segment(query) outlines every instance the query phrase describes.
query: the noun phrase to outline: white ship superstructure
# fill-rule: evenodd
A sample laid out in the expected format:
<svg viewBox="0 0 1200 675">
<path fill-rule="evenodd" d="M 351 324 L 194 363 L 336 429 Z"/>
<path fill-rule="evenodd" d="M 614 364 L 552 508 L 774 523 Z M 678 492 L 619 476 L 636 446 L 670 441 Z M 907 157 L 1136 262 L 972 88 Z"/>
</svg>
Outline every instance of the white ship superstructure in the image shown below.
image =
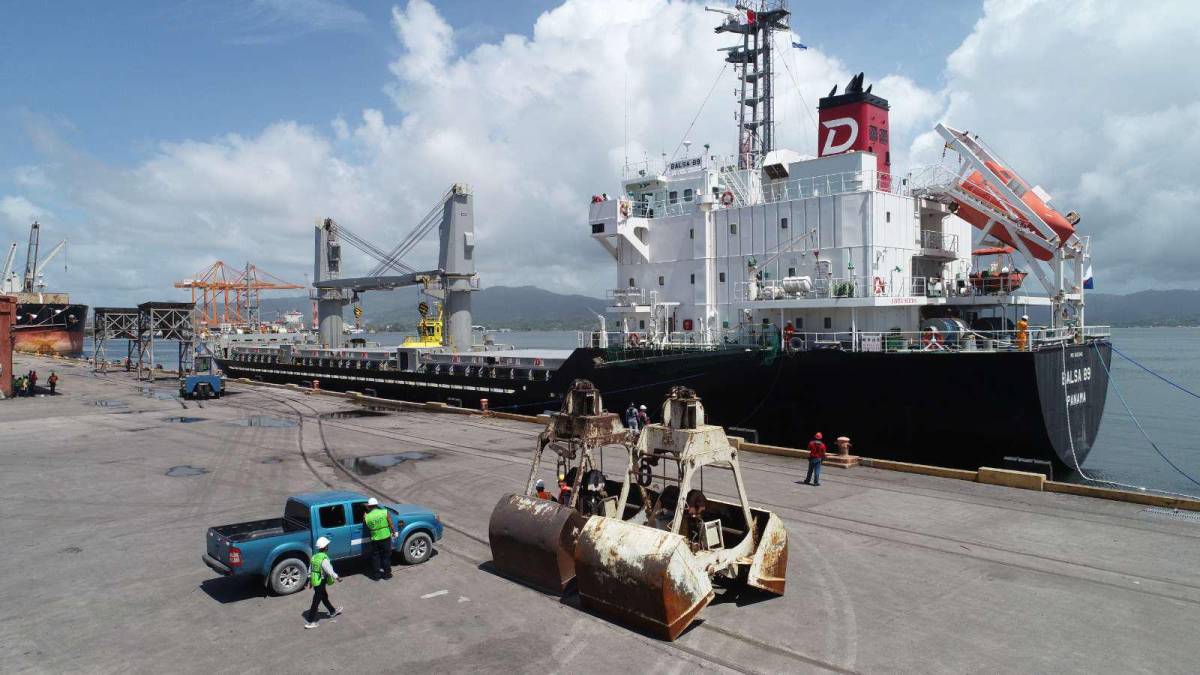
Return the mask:
<svg viewBox="0 0 1200 675">
<path fill-rule="evenodd" d="M 1059 215 L 1047 206 L 1044 190 L 1028 187 L 974 137 L 939 125 L 948 147 L 963 156 L 959 170 L 926 171 L 918 177 L 892 175 L 887 101 L 863 86 L 863 74 L 856 75 L 840 95 L 835 88 L 819 102 L 818 158 L 771 147 L 771 34 L 785 27 L 786 10 L 763 5 L 760 11 L 733 11 L 717 31 L 741 36 L 742 43 L 725 51 L 743 85 L 740 95 L 738 153 L 730 158 L 709 154 L 709 147 L 654 167 L 647 163 L 627 169 L 619 195 L 594 198 L 588 215 L 591 232 L 617 262 L 617 285 L 607 292 L 625 340 L 713 344 L 750 330 L 786 333 L 801 345 L 833 339 L 855 348 L 875 349 L 884 334 L 918 336 L 932 327 L 931 320 L 951 319 L 963 329 L 991 316 L 991 326 L 1009 332 L 1031 304 L 1056 308 L 1039 338 L 1083 339 L 1082 288 L 1088 245 L 1070 231 L 1078 217 Z M 982 234 L 980 243 L 1002 257 L 972 257 L 973 223 L 959 216 L 969 211 Z M 1042 282 L 1042 294 L 1032 295 L 1020 283 L 1030 271 Z M 1010 260 L 1014 253 L 1027 264 L 1023 273 Z M 758 118 L 746 118 L 745 111 L 764 111 Z M 1023 198 L 1040 209 L 1030 214 Z M 1003 193 L 1011 185 L 1021 194 Z"/>
</svg>

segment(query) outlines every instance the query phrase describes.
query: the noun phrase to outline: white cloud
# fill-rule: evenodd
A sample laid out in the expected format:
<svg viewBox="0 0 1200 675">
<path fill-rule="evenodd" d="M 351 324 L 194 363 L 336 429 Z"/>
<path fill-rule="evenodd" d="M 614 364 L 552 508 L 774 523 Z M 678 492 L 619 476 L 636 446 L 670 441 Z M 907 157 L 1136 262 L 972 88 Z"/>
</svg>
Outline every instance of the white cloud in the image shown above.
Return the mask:
<svg viewBox="0 0 1200 675">
<path fill-rule="evenodd" d="M 722 153 L 732 152 L 737 127 L 732 123 L 734 79 L 730 68 L 713 88 L 722 64 L 718 49 L 734 39 L 713 33 L 714 16 L 696 4 L 665 0 L 639 1 L 571 0 L 539 17 L 530 38 L 511 35 L 461 54 L 455 49 L 455 32 L 426 0 L 414 0 L 393 12 L 394 30 L 403 52 L 390 66 L 394 79 L 384 84 L 397 110 L 364 110 L 357 121 L 335 118 L 326 131 L 281 121 L 254 135 L 160 143 L 149 157 L 131 169 L 107 166 L 66 143 L 56 123 L 31 123 L 31 135 L 47 159 L 40 169 L 81 220 L 71 246 L 93 266 L 88 277 L 139 299 L 167 296 L 171 281 L 194 274 L 217 257 L 236 265 L 246 258 L 279 275 L 295 279 L 311 267 L 311 222 L 329 215 L 385 247 L 400 239 L 451 182 L 465 182 L 475 189 L 480 271 L 485 284 L 533 284 L 552 289 L 600 294 L 615 282 L 611 260 L 589 236 L 585 215 L 590 194 L 617 191 L 623 159 L 673 153 L 704 97 L 713 92 L 688 139 Z M 777 93 L 780 144 L 811 151 L 815 144 L 814 111 L 807 110 L 834 82 L 843 86 L 851 74 L 839 61 L 814 49 L 803 52 L 785 51 Z M 897 123 L 905 128 L 937 112 L 936 98 L 901 77 L 888 77 Z M 433 261 L 436 243 L 429 242 L 409 256 L 416 266 Z M 366 270 L 370 261 L 358 258 L 349 264 Z"/>
<path fill-rule="evenodd" d="M 1192 234 L 1200 211 L 1200 193 L 1192 176 L 1200 145 L 1200 62 L 1194 55 L 1200 43 L 1200 3 L 1162 0 L 1129 4 L 1083 0 L 988 0 L 982 20 L 947 61 L 946 109 L 943 117 L 952 125 L 979 133 L 1031 182 L 1042 184 L 1055 198 L 1053 204 L 1061 210 L 1077 210 L 1082 216 L 1081 233 L 1090 235 L 1099 288 L 1120 292 L 1150 286 L 1200 286 L 1194 258 L 1199 251 Z M 942 143 L 931 132 L 915 140 L 912 152 L 924 159 L 937 159 Z"/>
<path fill-rule="evenodd" d="M 46 210 L 34 204 L 24 197 L 8 195 L 0 199 L 0 214 L 5 220 L 7 225 L 14 228 L 26 228 L 35 220 L 49 215 Z"/>
</svg>

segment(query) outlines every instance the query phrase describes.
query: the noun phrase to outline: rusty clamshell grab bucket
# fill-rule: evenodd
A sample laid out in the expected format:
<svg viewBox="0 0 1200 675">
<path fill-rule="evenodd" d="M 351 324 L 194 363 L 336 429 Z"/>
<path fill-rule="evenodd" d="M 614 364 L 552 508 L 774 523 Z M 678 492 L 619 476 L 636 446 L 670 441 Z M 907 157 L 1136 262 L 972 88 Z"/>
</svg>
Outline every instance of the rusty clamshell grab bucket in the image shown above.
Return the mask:
<svg viewBox="0 0 1200 675">
<path fill-rule="evenodd" d="M 690 625 L 695 616 L 709 604 L 715 594 L 708 574 L 690 550 L 687 540 L 679 534 L 614 519 L 594 518 L 586 522 L 577 542 L 575 563 L 578 589 L 582 606 L 608 619 L 643 630 L 662 639 L 673 641 Z"/>
<path fill-rule="evenodd" d="M 548 592 L 561 593 L 576 576 L 574 554 L 577 540 L 586 518 L 575 509 L 548 500 L 514 494 L 510 494 L 501 498 L 492 513 L 489 524 L 489 537 L 494 567 L 501 574 Z"/>
</svg>

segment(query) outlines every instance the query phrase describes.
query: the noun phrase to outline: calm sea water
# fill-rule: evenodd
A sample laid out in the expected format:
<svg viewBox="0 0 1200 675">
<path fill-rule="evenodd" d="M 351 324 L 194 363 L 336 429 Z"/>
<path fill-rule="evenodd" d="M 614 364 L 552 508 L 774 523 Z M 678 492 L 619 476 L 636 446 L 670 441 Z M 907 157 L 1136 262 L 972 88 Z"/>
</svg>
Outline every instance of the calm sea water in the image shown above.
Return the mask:
<svg viewBox="0 0 1200 675">
<path fill-rule="evenodd" d="M 1156 378 L 1114 352 L 1108 399 L 1100 430 L 1093 449 L 1084 466 L 1087 476 L 1154 489 L 1200 496 L 1200 488 L 1175 470 L 1155 452 L 1133 421 L 1118 395 L 1118 390 L 1147 434 L 1173 463 L 1200 481 L 1200 401 Z M 1191 390 L 1200 393 L 1200 328 L 1119 328 L 1113 330 L 1113 343 L 1115 347 L 1153 370 Z M 523 348 L 548 349 L 570 349 L 576 347 L 576 333 L 572 331 L 494 333 L 495 341 Z M 165 344 L 156 349 L 156 360 L 170 368 L 176 363 L 177 355 L 173 344 Z M 397 332 L 364 335 L 368 340 L 397 345 L 405 336 Z M 109 344 L 110 358 L 125 358 L 125 346 L 122 341 Z M 86 353 L 91 355 L 90 338 L 85 344 Z M 1081 477 L 1068 477 L 1075 482 L 1088 482 Z"/>
</svg>

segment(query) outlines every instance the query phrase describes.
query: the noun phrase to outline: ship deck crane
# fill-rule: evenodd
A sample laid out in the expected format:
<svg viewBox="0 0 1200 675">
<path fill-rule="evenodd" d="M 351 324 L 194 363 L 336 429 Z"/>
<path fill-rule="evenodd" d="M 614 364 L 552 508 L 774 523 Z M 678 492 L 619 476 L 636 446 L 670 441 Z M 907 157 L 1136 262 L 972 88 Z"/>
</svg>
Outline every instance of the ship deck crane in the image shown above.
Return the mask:
<svg viewBox="0 0 1200 675">
<path fill-rule="evenodd" d="M 438 202 L 396 246 L 385 252 L 330 218 L 318 222 L 315 233 L 314 288 L 316 292 L 321 346 L 340 346 L 343 326 L 342 307 L 351 302 L 357 302 L 359 293 L 421 285 L 429 295 L 443 299 L 447 325 L 445 346 L 466 351 L 472 346 L 470 294 L 479 287 L 474 260 L 473 200 L 469 187 L 456 183 L 444 192 Z M 418 271 L 400 260 L 436 227 L 440 234 L 439 263 L 436 269 Z M 378 263 L 365 277 L 341 278 L 341 240 L 375 259 Z"/>
<path fill-rule="evenodd" d="M 15 276 L 12 272 L 12 264 L 15 258 L 17 247 L 17 242 L 12 242 L 5 259 L 2 273 L 0 273 L 0 293 L 11 293 L 17 291 Z"/>
</svg>

